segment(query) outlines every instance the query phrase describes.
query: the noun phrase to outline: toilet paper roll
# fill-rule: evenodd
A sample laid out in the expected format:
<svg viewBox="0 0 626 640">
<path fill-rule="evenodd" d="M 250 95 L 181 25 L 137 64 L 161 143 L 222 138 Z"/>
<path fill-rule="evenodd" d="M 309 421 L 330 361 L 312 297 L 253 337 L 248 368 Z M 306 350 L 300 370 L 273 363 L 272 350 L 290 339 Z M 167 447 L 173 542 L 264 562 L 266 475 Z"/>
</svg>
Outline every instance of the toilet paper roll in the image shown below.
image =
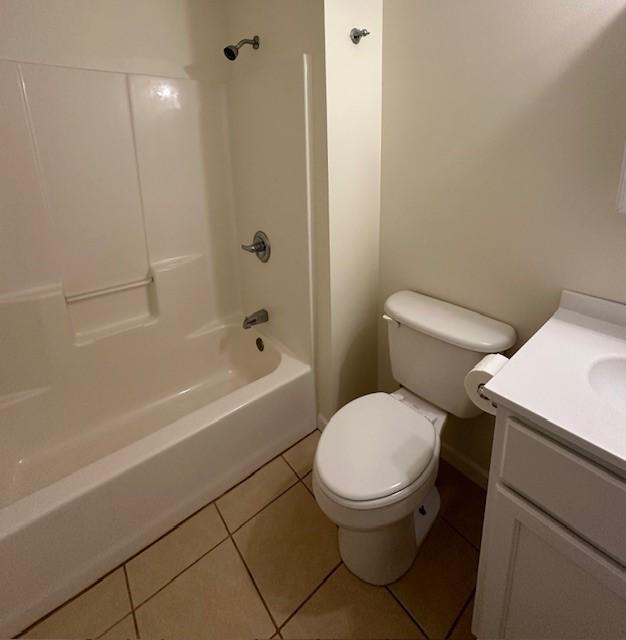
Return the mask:
<svg viewBox="0 0 626 640">
<path fill-rule="evenodd" d="M 492 379 L 507 363 L 509 359 L 502 355 L 498 354 L 489 354 L 480 360 L 473 369 L 469 371 L 465 377 L 464 383 L 465 389 L 469 397 L 475 405 L 483 411 L 492 415 L 496 414 L 496 408 L 488 398 L 483 393 L 482 387 Z"/>
</svg>

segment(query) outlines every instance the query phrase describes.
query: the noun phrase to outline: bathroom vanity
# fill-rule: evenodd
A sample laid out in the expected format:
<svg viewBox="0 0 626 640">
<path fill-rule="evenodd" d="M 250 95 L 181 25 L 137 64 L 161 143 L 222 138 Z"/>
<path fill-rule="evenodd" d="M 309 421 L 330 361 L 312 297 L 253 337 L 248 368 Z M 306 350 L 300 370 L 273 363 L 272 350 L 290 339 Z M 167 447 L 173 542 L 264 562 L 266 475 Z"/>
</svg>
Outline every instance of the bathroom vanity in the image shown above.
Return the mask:
<svg viewBox="0 0 626 640">
<path fill-rule="evenodd" d="M 626 630 L 626 305 L 565 291 L 558 311 L 484 388 L 489 399 L 498 406 L 472 631 L 480 638 L 625 638 Z"/>
</svg>

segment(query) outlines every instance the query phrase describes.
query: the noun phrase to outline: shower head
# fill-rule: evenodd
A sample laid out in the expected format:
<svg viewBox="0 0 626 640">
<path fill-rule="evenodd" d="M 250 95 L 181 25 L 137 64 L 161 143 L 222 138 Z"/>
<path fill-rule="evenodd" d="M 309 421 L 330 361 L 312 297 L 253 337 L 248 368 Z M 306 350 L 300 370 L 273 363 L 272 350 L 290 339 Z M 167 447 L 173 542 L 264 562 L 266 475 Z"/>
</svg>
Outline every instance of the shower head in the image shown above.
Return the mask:
<svg viewBox="0 0 626 640">
<path fill-rule="evenodd" d="M 243 45 L 250 44 L 256 51 L 260 46 L 260 40 L 258 35 L 256 35 L 251 39 L 241 39 L 238 43 L 233 45 L 229 45 L 224 48 L 224 54 L 228 60 L 233 61 L 238 57 L 239 50 Z"/>
</svg>

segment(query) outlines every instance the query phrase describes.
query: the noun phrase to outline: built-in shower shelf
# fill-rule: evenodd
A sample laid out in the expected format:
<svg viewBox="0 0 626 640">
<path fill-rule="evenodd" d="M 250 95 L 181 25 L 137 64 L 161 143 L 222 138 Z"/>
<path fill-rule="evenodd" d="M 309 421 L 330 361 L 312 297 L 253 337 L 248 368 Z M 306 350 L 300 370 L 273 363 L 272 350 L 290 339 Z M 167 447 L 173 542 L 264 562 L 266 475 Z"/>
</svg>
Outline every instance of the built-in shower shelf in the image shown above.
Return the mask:
<svg viewBox="0 0 626 640">
<path fill-rule="evenodd" d="M 244 314 L 242 310 L 240 313 L 226 316 L 204 324 L 186 335 L 185 340 L 192 340 L 201 338 L 213 332 L 221 327 L 232 325 L 240 325 Z"/>
<path fill-rule="evenodd" d="M 65 297 L 68 313 L 73 331 L 75 345 L 82 346 L 124 332 L 152 325 L 157 322 L 158 318 L 154 277 L 150 277 L 106 288 L 97 289 Z"/>
<path fill-rule="evenodd" d="M 76 333 L 74 343 L 77 346 L 83 346 L 91 344 L 96 341 L 100 340 L 133 330 L 152 326 L 158 322 L 158 318 L 149 315 L 136 318 L 129 318 L 128 320 L 104 326 L 93 330 Z"/>
</svg>

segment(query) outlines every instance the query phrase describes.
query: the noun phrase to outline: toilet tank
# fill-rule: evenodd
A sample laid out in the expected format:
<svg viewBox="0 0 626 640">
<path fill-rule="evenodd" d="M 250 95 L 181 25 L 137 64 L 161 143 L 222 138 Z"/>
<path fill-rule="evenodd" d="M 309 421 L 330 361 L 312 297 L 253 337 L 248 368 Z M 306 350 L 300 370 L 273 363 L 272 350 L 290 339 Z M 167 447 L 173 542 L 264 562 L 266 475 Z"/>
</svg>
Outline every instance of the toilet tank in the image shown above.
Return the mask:
<svg viewBox="0 0 626 640">
<path fill-rule="evenodd" d="M 384 309 L 387 322 L 390 357 L 393 377 L 401 385 L 431 403 L 461 418 L 475 417 L 482 412 L 469 400 L 464 388 L 464 377 L 486 354 L 501 352 L 513 346 L 516 340 L 515 330 L 509 325 L 464 308 L 411 291 L 399 291 L 390 296 L 385 303 Z"/>
</svg>

